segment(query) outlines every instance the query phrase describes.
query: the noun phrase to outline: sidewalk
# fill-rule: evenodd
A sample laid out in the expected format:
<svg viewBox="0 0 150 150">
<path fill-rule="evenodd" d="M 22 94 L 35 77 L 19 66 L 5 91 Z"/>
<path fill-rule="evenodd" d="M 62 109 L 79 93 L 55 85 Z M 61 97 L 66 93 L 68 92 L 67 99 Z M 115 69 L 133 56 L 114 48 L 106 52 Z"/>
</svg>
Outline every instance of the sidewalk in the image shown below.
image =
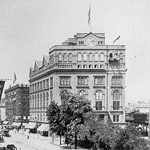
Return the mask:
<svg viewBox="0 0 150 150">
<path fill-rule="evenodd" d="M 54 139 L 55 140 L 52 140 L 52 136 L 48 136 L 48 137 L 40 135 L 41 134 L 34 133 L 30 133 L 29 139 L 30 138 L 45 142 L 48 144 L 48 143 L 51 144 L 61 147 L 67 147 L 67 144 L 64 143 L 64 139 L 62 136 L 61 142 L 61 146 L 60 143 L 60 137 L 59 136 L 55 136 Z M 16 133 L 17 135 L 18 133 L 22 135 L 27 137 L 28 136 L 28 132 L 21 129 L 17 132 Z M 15 132 L 13 129 L 12 131 L 9 132 L 15 134 Z"/>
<path fill-rule="evenodd" d="M 69 144 L 67 148 L 67 144 L 64 143 L 64 139 L 62 136 L 61 145 L 60 144 L 60 138 L 59 136 L 55 136 L 54 139 L 54 141 L 52 141 L 52 136 L 46 137 L 47 136 L 43 136 L 41 135 L 36 133 L 34 134 L 35 133 L 30 133 L 30 138 L 29 136 L 30 140 L 32 138 L 34 140 L 39 140 L 38 144 L 39 143 L 46 144 L 46 146 L 47 146 L 51 144 L 57 146 L 61 149 L 63 150 L 67 150 L 69 149 L 73 150 L 75 148 L 71 148 Z M 26 137 L 28 136 L 28 132 L 27 131 L 23 131 L 21 128 L 17 133 L 16 131 L 16 135 L 19 134 L 23 136 L 27 136 Z M 15 135 L 15 131 L 13 130 L 9 132 Z M 84 150 L 86 149 L 80 148 L 78 146 L 78 150 Z"/>
</svg>

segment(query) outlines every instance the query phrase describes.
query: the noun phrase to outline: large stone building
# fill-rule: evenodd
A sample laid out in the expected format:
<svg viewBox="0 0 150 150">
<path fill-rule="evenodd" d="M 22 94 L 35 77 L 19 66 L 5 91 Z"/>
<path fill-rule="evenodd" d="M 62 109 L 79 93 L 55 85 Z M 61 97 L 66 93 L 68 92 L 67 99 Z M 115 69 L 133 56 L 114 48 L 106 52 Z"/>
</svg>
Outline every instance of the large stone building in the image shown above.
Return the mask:
<svg viewBox="0 0 150 150">
<path fill-rule="evenodd" d="M 34 68 L 30 67 L 30 80 L 29 78 L 30 86 L 30 121 L 37 122 L 47 122 L 46 115 L 46 109 L 51 101 L 55 101 L 61 104 L 60 95 L 62 92 L 67 90 L 84 96 L 91 101 L 91 105 L 96 112 L 100 114 L 100 119 L 111 120 L 115 124 L 125 124 L 125 76 L 126 72 L 125 61 L 125 45 L 105 45 L 105 33 L 88 33 L 77 33 L 73 38 L 69 38 L 64 42 L 60 45 L 55 45 L 49 49 L 49 56 L 44 56 L 42 61 L 35 61 Z"/>
<path fill-rule="evenodd" d="M 6 116 L 6 120 L 10 121 L 9 122 L 9 124 L 12 124 L 14 122 L 18 122 L 22 123 L 24 122 L 28 122 L 29 110 L 29 85 L 23 84 L 18 84 L 16 85 L 11 87 L 11 86 L 7 89 L 5 91 L 5 102 Z"/>
</svg>

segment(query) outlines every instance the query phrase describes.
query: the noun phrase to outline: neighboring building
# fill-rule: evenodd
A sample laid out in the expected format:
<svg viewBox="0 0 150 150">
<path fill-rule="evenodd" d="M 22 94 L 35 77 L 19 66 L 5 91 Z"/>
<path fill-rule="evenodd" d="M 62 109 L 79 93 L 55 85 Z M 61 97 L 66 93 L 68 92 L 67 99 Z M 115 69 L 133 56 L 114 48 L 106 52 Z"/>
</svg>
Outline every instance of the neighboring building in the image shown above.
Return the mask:
<svg viewBox="0 0 150 150">
<path fill-rule="evenodd" d="M 142 113 L 149 113 L 150 109 L 149 111 L 150 106 L 149 101 L 145 100 L 146 101 L 139 101 L 136 103 L 129 103 L 127 107 L 125 107 L 129 110 L 136 110 Z"/>
<path fill-rule="evenodd" d="M 17 122 L 22 122 L 20 123 L 27 122 L 28 122 L 29 110 L 29 85 L 23 84 L 18 84 L 16 85 L 11 87 L 11 86 L 7 89 L 5 91 L 5 100 L 6 116 L 6 120 L 8 120 L 10 124 L 11 124 L 16 121 Z"/>
<path fill-rule="evenodd" d="M 1 99 L 0 108 L 0 121 L 4 121 L 6 119 L 5 108 L 5 99 L 3 99 L 5 98 Z"/>
<path fill-rule="evenodd" d="M 91 101 L 91 105 L 96 112 L 100 114 L 100 119 L 105 120 L 105 121 L 109 119 L 115 124 L 121 125 L 125 123 L 125 76 L 126 72 L 125 61 L 125 45 L 105 45 L 105 33 L 78 33 L 72 38 L 68 38 L 68 40 L 60 45 L 56 45 L 49 49 L 49 56 L 44 56 L 42 61 L 35 61 L 34 68 L 30 68 L 29 83 L 30 81 L 30 121 L 35 122 L 47 122 L 46 114 L 46 110 L 51 101 L 55 101 L 61 104 L 60 95 L 61 93 L 67 90 L 85 97 Z"/>
</svg>

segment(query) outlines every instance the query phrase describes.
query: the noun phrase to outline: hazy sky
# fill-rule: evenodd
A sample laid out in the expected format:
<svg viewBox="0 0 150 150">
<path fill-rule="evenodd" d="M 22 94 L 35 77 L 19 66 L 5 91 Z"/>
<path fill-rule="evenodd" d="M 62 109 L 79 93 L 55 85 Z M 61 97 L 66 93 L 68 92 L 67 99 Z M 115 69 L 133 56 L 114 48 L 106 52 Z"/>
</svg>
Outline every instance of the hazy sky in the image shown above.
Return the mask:
<svg viewBox="0 0 150 150">
<path fill-rule="evenodd" d="M 13 73 L 15 72 L 17 76 L 17 83 L 28 83 L 29 75 L 29 70 L 32 65 L 33 68 L 35 60 L 42 60 L 43 55 L 47 55 L 50 47 L 56 44 L 60 44 L 69 37 L 73 37 L 77 33 L 89 33 L 90 29 L 88 23 L 88 13 L 90 2 L 90 0 L 0 0 L 0 78 L 7 79 L 13 79 Z M 126 75 L 126 102 L 135 102 L 141 100 L 150 99 L 150 0 L 91 0 L 91 17 L 92 33 L 105 33 L 106 39 L 106 44 L 111 45 L 114 40 L 120 35 L 120 39 L 114 44 L 126 45 L 126 68 L 128 69 Z M 13 82 L 11 81 L 6 81 L 5 90 Z"/>
</svg>

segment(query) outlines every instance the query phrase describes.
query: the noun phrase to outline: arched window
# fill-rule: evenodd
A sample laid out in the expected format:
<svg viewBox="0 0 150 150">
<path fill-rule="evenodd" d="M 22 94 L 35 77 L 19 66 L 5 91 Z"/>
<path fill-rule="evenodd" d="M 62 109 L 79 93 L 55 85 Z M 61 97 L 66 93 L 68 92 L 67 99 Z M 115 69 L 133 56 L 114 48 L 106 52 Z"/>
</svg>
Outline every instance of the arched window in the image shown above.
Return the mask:
<svg viewBox="0 0 150 150">
<path fill-rule="evenodd" d="M 102 91 L 98 90 L 97 92 L 96 90 L 95 97 L 95 106 L 96 110 L 102 110 L 102 104 L 103 96 Z"/>
<path fill-rule="evenodd" d="M 115 90 L 113 93 L 113 110 L 119 110 L 120 104 L 120 91 L 119 90 Z"/>
<path fill-rule="evenodd" d="M 68 61 L 71 62 L 72 62 L 72 56 L 71 52 L 68 56 Z"/>
<path fill-rule="evenodd" d="M 81 53 L 78 53 L 78 61 L 82 61 L 82 57 Z"/>
<path fill-rule="evenodd" d="M 68 93 L 69 92 L 65 89 L 63 90 L 62 90 L 60 94 L 61 98 L 61 102 L 64 102 L 66 100 Z"/>
<path fill-rule="evenodd" d="M 83 61 L 87 61 L 88 60 L 87 55 L 87 53 L 84 53 L 83 56 Z"/>
<path fill-rule="evenodd" d="M 99 58 L 98 53 L 95 53 L 94 57 L 94 61 L 99 61 Z"/>
<path fill-rule="evenodd" d="M 85 98 L 87 98 L 87 95 L 85 90 L 80 90 L 79 92 L 79 96 L 81 96 Z"/>
<path fill-rule="evenodd" d="M 58 57 L 58 61 L 61 62 L 62 62 L 62 54 L 59 54 Z"/>
<path fill-rule="evenodd" d="M 93 54 L 91 52 L 89 55 L 89 61 L 92 62 L 93 60 Z"/>
<path fill-rule="evenodd" d="M 100 61 L 103 62 L 104 62 L 104 53 L 101 53 L 100 56 Z"/>
<path fill-rule="evenodd" d="M 119 90 L 115 90 L 113 93 L 113 100 L 120 100 L 120 94 Z"/>
<path fill-rule="evenodd" d="M 67 56 L 66 52 L 63 56 L 63 61 L 66 62 L 67 62 Z"/>
</svg>

